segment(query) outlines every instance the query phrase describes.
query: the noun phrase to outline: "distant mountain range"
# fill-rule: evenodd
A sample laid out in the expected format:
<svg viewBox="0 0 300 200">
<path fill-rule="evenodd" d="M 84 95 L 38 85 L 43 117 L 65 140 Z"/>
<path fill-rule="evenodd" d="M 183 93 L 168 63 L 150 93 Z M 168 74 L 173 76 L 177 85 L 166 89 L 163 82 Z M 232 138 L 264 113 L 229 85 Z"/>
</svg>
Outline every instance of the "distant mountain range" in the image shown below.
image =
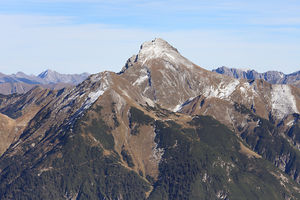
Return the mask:
<svg viewBox="0 0 300 200">
<path fill-rule="evenodd" d="M 239 79 L 247 79 L 251 80 L 262 79 L 272 84 L 288 84 L 293 85 L 297 87 L 300 87 L 300 70 L 296 72 L 289 74 L 285 74 L 281 72 L 275 71 L 268 71 L 264 73 L 260 73 L 254 70 L 251 70 L 247 69 L 247 70 L 232 68 L 224 67 L 224 66 L 213 70 L 211 71 L 226 75 Z"/>
<path fill-rule="evenodd" d="M 0 93 L 2 94 L 25 93 L 34 87 L 39 86 L 44 88 L 55 89 L 59 89 L 76 85 L 80 83 L 86 79 L 89 75 L 88 73 L 76 74 L 61 74 L 55 71 L 49 69 L 36 76 L 34 75 L 28 75 L 22 72 L 19 72 L 15 74 L 7 75 L 0 72 Z"/>
</svg>

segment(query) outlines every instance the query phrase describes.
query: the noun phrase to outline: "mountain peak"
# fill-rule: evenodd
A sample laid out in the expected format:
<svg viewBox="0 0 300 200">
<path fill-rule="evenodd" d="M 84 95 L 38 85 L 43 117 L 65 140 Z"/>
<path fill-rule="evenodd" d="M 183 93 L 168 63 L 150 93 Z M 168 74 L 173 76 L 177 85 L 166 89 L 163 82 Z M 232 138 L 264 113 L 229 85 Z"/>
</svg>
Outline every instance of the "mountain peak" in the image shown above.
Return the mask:
<svg viewBox="0 0 300 200">
<path fill-rule="evenodd" d="M 57 72 L 50 69 L 48 69 L 44 71 L 38 75 L 38 77 L 43 78 L 44 78 L 50 75 L 50 74 L 54 74 L 57 73 Z"/>
<path fill-rule="evenodd" d="M 76 85 L 86 79 L 89 74 L 88 73 L 76 74 L 61 74 L 53 70 L 48 69 L 38 75 L 39 78 L 45 83 L 51 83 L 49 84 L 56 83 L 68 83 Z"/>
<path fill-rule="evenodd" d="M 143 62 L 144 63 L 148 60 L 152 59 L 161 58 L 165 58 L 173 59 L 179 56 L 181 57 L 181 56 L 176 48 L 175 48 L 166 41 L 160 38 L 153 39 L 155 40 L 145 42 L 141 45 L 140 50 L 138 56 L 138 60 Z"/>
<path fill-rule="evenodd" d="M 127 69 L 134 65 L 134 63 L 138 62 L 142 66 L 146 64 L 149 65 L 151 61 L 156 60 L 167 62 L 167 64 L 165 63 L 162 65 L 172 65 L 174 69 L 177 68 L 185 66 L 186 67 L 192 69 L 195 65 L 190 61 L 181 55 L 178 50 L 163 39 L 159 38 L 155 38 L 154 40 L 148 41 L 143 43 L 140 47 L 140 49 L 138 55 L 134 55 L 130 58 L 127 61 L 124 67 L 121 69 L 120 74 L 124 73 Z"/>
<path fill-rule="evenodd" d="M 156 38 L 153 40 L 144 42 L 141 46 L 140 51 L 155 50 L 153 49 L 158 50 L 163 50 L 167 51 L 168 50 L 172 50 L 178 52 L 176 48 L 175 48 L 166 41 L 164 39 L 160 38 Z"/>
</svg>

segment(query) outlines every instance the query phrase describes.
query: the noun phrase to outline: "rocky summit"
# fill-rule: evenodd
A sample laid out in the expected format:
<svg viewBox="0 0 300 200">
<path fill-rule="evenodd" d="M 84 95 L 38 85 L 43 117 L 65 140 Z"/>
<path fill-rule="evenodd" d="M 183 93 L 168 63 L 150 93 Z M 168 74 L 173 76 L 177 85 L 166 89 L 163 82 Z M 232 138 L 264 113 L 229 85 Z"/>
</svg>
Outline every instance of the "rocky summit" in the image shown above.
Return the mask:
<svg viewBox="0 0 300 200">
<path fill-rule="evenodd" d="M 205 70 L 182 56 L 178 50 L 162 39 L 155 39 L 141 45 L 139 52 L 129 58 L 120 72 L 116 73 L 107 71 L 92 75 L 75 87 L 54 90 L 37 87 L 24 94 L 0 95 L 0 102 L 0 146 L 0 199 L 91 199 L 114 200 L 147 199 L 151 200 L 170 199 L 221 199 L 225 200 L 258 199 L 300 199 L 300 89 L 291 85 L 275 85 L 260 79 L 255 80 L 239 79 Z"/>
</svg>

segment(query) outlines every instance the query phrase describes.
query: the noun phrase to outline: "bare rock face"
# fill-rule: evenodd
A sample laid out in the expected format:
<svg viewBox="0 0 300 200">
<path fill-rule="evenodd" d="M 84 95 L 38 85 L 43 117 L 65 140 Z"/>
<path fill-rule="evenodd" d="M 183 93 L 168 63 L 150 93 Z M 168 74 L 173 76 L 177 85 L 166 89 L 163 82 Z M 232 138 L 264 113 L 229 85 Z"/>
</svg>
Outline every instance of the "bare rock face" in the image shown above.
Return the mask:
<svg viewBox="0 0 300 200">
<path fill-rule="evenodd" d="M 205 70 L 183 57 L 178 50 L 162 39 L 155 39 L 141 45 L 139 52 L 128 60 L 120 73 L 103 72 L 89 76 L 86 80 L 72 88 L 57 90 L 35 88 L 24 94 L 4 95 L 0 96 L 0 124 L 1 128 L 0 159 L 0 199 L 20 199 L 25 196 L 32 199 L 192 199 L 237 199 L 244 195 L 244 199 L 299 199 L 300 181 L 299 131 L 300 89 L 289 85 L 274 85 L 262 80 L 240 80 Z M 60 78 L 55 75 L 50 77 L 55 79 Z M 40 76 L 48 76 L 49 72 Z"/>
<path fill-rule="evenodd" d="M 167 108 L 178 112 L 182 107 L 187 106 L 189 101 L 200 96 L 208 102 L 215 100 L 232 103 L 235 102 L 241 103 L 256 111 L 258 115 L 265 118 L 269 117 L 270 112 L 277 120 L 281 120 L 284 116 L 295 113 L 299 113 L 300 107 L 299 89 L 286 85 L 282 86 L 272 85 L 262 81 L 256 81 L 238 80 L 225 76 L 221 76 L 203 69 L 189 61 L 179 54 L 178 50 L 173 47 L 165 41 L 161 39 L 155 39 L 155 40 L 143 43 L 137 56 L 133 56 L 127 63 L 120 76 L 126 78 L 133 85 L 137 87 L 142 95 Z M 202 110 L 202 114 L 211 112 L 208 107 L 206 110 Z M 199 105 L 194 111 L 200 109 Z"/>
</svg>

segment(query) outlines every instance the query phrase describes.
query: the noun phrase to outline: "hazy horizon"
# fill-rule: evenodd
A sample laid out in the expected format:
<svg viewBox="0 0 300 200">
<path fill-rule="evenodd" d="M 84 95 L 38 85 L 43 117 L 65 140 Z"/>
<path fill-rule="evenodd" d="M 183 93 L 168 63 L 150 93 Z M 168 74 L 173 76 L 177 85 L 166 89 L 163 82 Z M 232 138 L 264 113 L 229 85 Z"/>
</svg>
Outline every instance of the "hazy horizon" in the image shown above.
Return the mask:
<svg viewBox="0 0 300 200">
<path fill-rule="evenodd" d="M 32 75 L 37 76 L 42 73 L 48 70 L 56 71 L 57 72 L 61 74 L 82 74 L 84 73 L 93 74 L 102 72 L 106 70 L 93 73 L 86 71 L 71 73 L 73 72 L 65 72 L 67 73 L 57 70 L 56 70 L 49 68 L 44 68 L 46 69 L 42 69 L 42 70 L 35 73 L 28 73 L 25 71 L 19 71 L 11 73 L 5 73 L 1 71 L 0 72 L 1 73 L 7 75 L 11 75 L 16 74 L 20 72 L 24 73 L 28 75 Z M 249 68 L 237 68 L 235 69 L 246 70 L 254 70 L 260 73 L 263 73 L 268 71 L 259 71 L 255 69 Z M 270 71 L 274 71 L 283 72 L 285 74 L 291 74 L 300 71 L 299 69 L 290 73 L 285 73 L 284 71 L 276 70 L 268 70 Z M 220 68 L 218 67 L 210 69 L 206 69 L 212 71 L 214 69 Z M 233 68 L 235 67 L 223 66 L 219 66 L 222 67 Z M 120 71 L 121 71 L 121 67 L 119 71 L 112 71 L 117 73 Z M 105 69 L 107 70 L 106 71 L 111 71 L 109 70 Z"/>
</svg>

